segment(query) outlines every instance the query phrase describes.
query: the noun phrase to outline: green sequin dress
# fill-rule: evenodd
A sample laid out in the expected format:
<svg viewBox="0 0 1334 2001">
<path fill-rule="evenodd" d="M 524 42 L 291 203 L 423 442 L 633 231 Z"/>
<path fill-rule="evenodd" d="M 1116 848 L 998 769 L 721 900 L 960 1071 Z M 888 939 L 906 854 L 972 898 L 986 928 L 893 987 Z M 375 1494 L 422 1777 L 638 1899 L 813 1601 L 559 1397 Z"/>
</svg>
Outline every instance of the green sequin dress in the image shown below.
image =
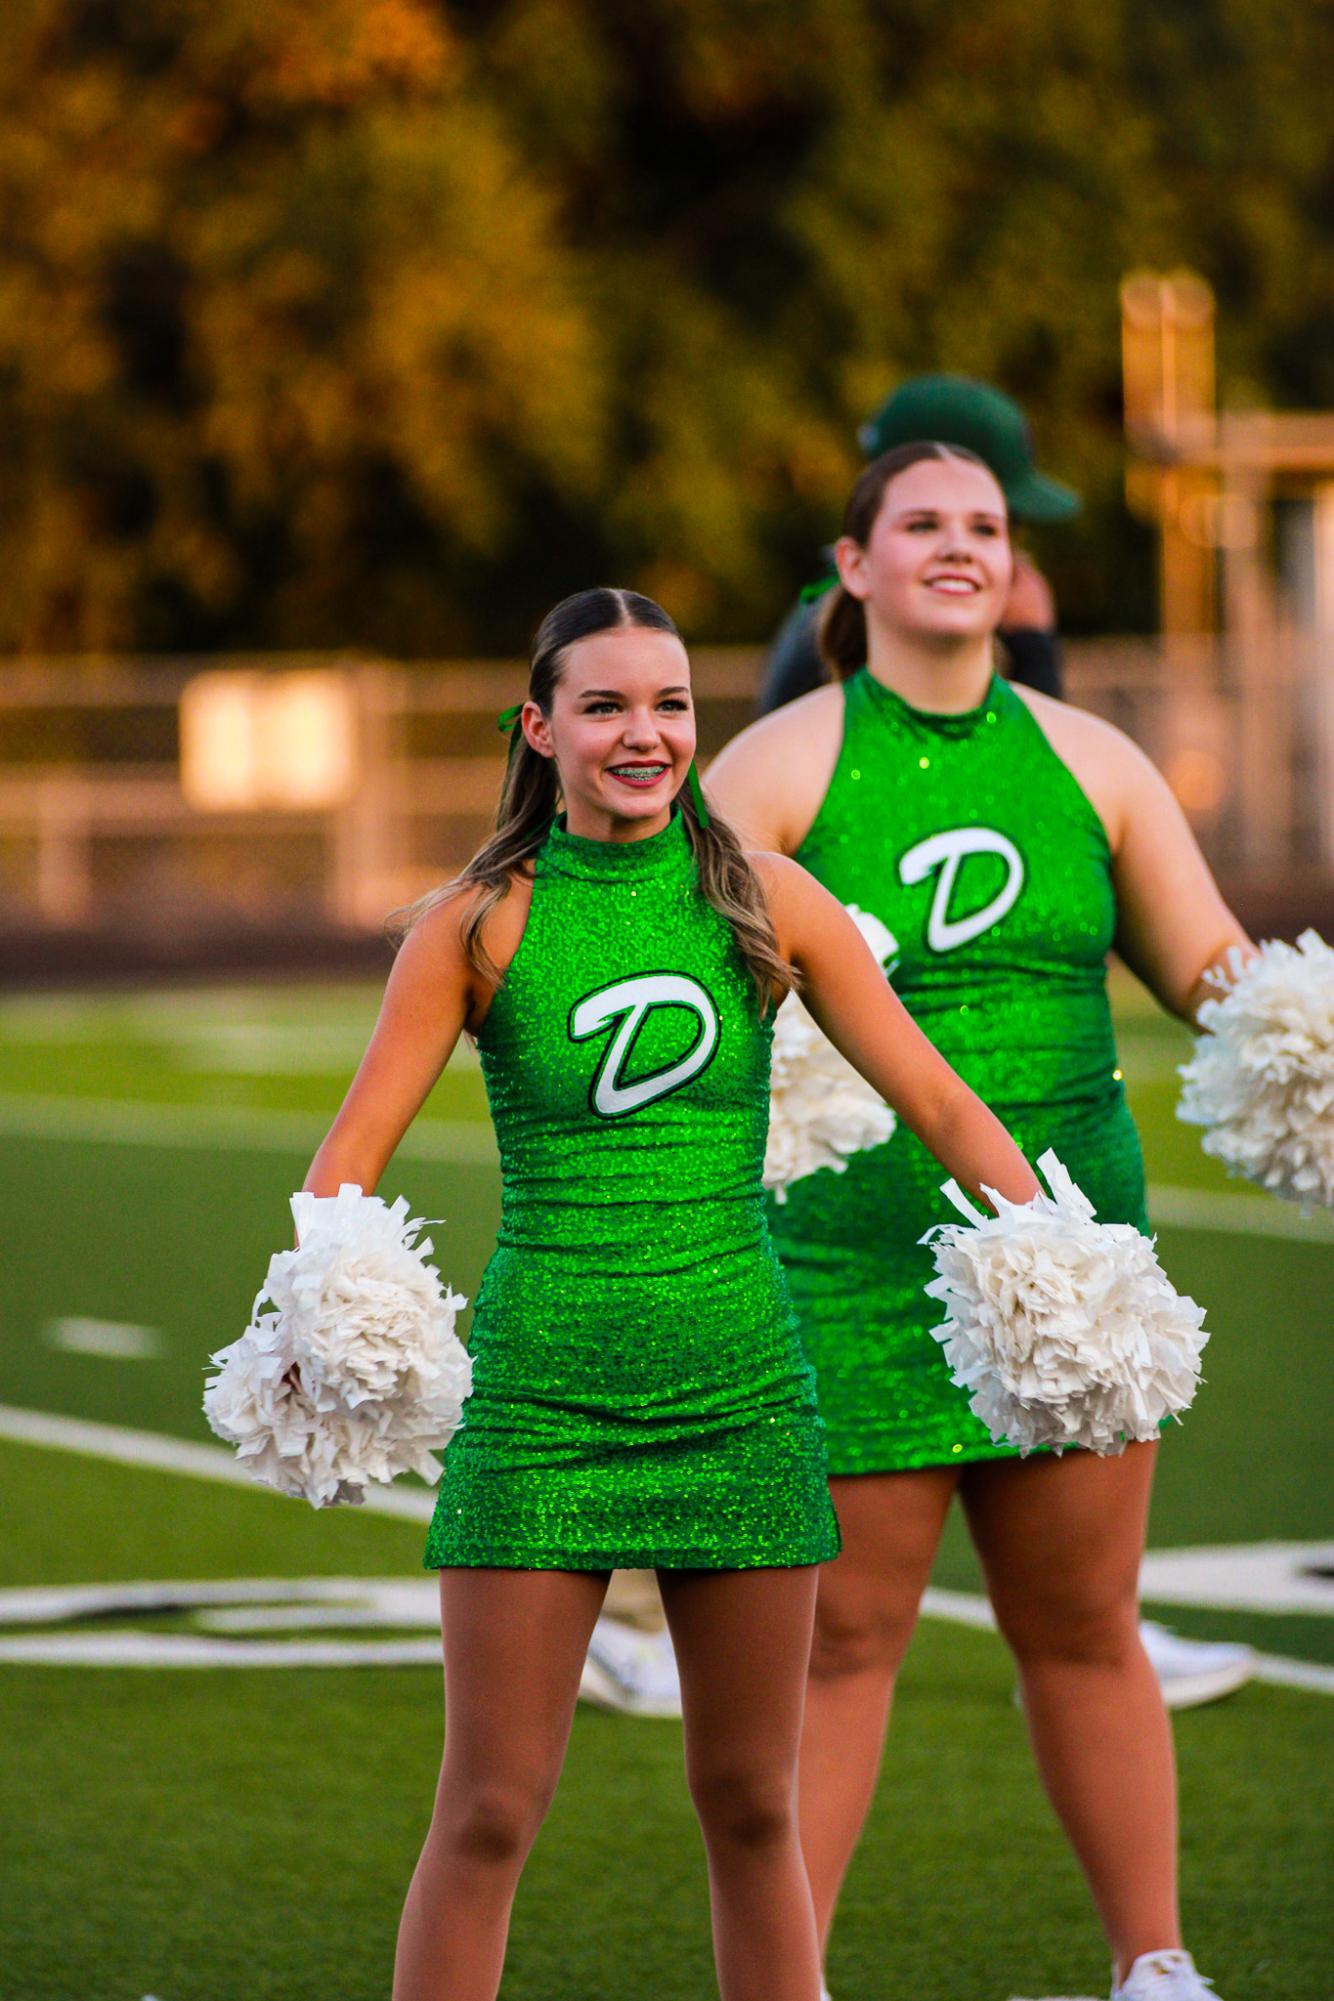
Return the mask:
<svg viewBox="0 0 1334 2001">
<path fill-rule="evenodd" d="M 845 684 L 844 737 L 829 789 L 796 858 L 843 902 L 878 916 L 897 941 L 890 969 L 896 993 L 942 1054 L 1003 1120 L 1031 1161 L 1052 1146 L 1093 1202 L 1099 1218 L 1146 1227 L 1142 1157 L 1118 1070 L 1105 977 L 1116 914 L 1109 847 L 1097 813 L 1019 696 L 997 677 L 981 707 L 957 716 L 917 711 L 864 670 Z M 818 1381 L 832 1473 L 853 1474 L 1010 1457 L 971 1413 L 930 1331 L 942 1316 L 922 1289 L 933 1275 L 932 1254 L 917 1241 L 932 1224 L 958 1219 L 939 1191 L 945 1172 L 902 1124 L 886 1144 L 854 1157 L 842 1175 L 825 1168 L 791 1186 L 786 1203 L 771 1206 L 771 1225 Z"/>
<path fill-rule="evenodd" d="M 471 1339 L 475 1375 L 462 1426 L 447 1450 L 424 1565 L 578 1569 L 783 1566 L 822 1562 L 839 1548 L 814 1385 L 765 1220 L 761 1175 L 767 1127 L 770 1022 L 760 1020 L 753 986 L 725 921 L 701 898 L 686 828 L 678 813 L 661 833 L 629 844 L 589 841 L 555 827 L 535 860 L 533 900 L 522 939 L 477 1040 L 500 1150 L 503 1190 L 499 1243 L 480 1286 Z"/>
</svg>

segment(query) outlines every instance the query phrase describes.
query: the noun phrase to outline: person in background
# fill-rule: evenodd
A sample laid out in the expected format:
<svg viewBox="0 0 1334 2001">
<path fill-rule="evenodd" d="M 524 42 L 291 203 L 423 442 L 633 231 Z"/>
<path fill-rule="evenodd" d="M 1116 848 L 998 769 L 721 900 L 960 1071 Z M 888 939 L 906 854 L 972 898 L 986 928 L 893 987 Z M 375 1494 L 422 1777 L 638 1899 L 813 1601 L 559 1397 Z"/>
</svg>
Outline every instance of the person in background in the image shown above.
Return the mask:
<svg viewBox="0 0 1334 2001">
<path fill-rule="evenodd" d="M 899 385 L 857 435 L 868 461 L 899 447 L 929 441 L 960 447 L 975 454 L 991 470 L 1005 497 L 1010 526 L 1069 520 L 1083 505 L 1076 491 L 1036 469 L 1030 426 L 1020 405 L 992 385 L 960 375 L 940 373 L 912 377 Z M 1054 598 L 1049 583 L 1028 556 L 1012 545 L 1013 575 L 998 630 L 997 665 L 1006 678 L 1050 696 L 1063 697 L 1061 646 Z M 1185 1640 L 1157 1622 L 1143 1621 L 1140 1633 L 1169 1709 L 1197 1706 L 1234 1692 L 1251 1677 L 1252 1650 L 1238 1644 Z M 827 578 L 805 592 L 780 629 L 768 656 L 757 708 L 766 715 L 830 680 L 818 649 L 817 628 L 827 592 L 838 583 L 832 547 L 825 551 Z"/>
<path fill-rule="evenodd" d="M 992 643 L 1009 594 L 1011 558 L 1005 497 L 989 466 L 964 448 L 918 441 L 872 460 L 853 489 L 837 550 L 841 586 L 825 602 L 820 645 L 840 681 L 747 728 L 710 767 L 710 798 L 758 851 L 789 855 L 884 935 L 889 975 L 906 1008 L 1032 1154 L 1054 1148 L 1100 1219 L 1148 1233 L 1143 1162 L 1117 1059 L 1106 972 L 1112 945 L 1165 1010 L 1192 1024 L 1221 966 L 1254 948 L 1222 898 L 1169 787 L 1133 743 L 1098 717 L 1001 679 Z M 1183 1946 L 1176 1890 L 1176 1792 L 1171 1732 L 1138 1621 L 1138 1581 L 1158 1442 L 1128 1443 L 1120 1455 L 1019 1453 L 982 1424 L 938 1343 L 928 1234 L 943 1216 L 939 1171 L 901 1126 L 883 1142 L 792 1181 L 769 1219 L 817 1381 L 844 1550 L 821 1574 L 799 1781 L 803 1849 L 824 1940 L 877 1783 L 894 1687 L 950 1507 L 961 1501 L 1001 1632 L 1015 1654 L 1037 1767 L 1092 1892 L 1113 1959 L 1112 2001 L 1208 2001 L 1212 1989 Z"/>
<path fill-rule="evenodd" d="M 858 441 L 869 461 L 901 445 L 930 441 L 960 446 L 978 455 L 993 472 L 1006 498 L 1011 525 L 1065 521 L 1083 505 L 1078 493 L 1036 469 L 1029 425 L 1020 405 L 992 385 L 966 377 L 944 373 L 912 377 L 900 385 L 859 432 Z M 1016 549 L 1013 580 L 997 636 L 1002 645 L 1001 666 L 1006 677 L 1057 698 L 1062 695 L 1061 650 L 1055 603 L 1049 583 L 1029 557 Z M 826 578 L 808 588 L 781 627 L 767 657 L 757 711 L 763 716 L 828 681 L 815 638 L 823 591 L 837 583 L 831 548 L 825 550 Z"/>
</svg>

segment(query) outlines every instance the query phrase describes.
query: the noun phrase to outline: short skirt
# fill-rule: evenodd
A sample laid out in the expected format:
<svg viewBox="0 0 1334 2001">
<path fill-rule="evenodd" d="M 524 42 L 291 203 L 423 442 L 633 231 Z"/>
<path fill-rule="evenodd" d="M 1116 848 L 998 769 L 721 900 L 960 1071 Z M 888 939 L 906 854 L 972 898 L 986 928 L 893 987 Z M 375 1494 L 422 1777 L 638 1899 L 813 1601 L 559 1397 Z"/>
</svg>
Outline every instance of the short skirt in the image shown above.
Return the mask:
<svg viewBox="0 0 1334 2001">
<path fill-rule="evenodd" d="M 828 1489 L 824 1429 L 781 1272 L 766 1241 L 741 1258 L 723 1257 L 667 1272 L 591 1274 L 551 1256 L 502 1248 L 487 1269 L 473 1330 L 474 1387 L 459 1431 L 448 1448 L 424 1557 L 425 1567 L 736 1569 L 817 1564 L 839 1553 L 839 1532 Z"/>
</svg>

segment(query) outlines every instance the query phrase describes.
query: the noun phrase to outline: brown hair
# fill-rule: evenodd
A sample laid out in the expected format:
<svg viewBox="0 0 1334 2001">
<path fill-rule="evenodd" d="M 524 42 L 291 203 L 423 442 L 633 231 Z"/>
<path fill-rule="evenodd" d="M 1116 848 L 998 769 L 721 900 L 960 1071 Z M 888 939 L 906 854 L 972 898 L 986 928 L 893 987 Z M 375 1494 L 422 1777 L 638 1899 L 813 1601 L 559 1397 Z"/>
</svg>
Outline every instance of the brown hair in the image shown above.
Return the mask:
<svg viewBox="0 0 1334 2001">
<path fill-rule="evenodd" d="M 904 443 L 870 461 L 858 478 L 844 512 L 841 534 L 866 547 L 889 485 L 901 473 L 919 462 L 960 460 L 991 470 L 980 456 L 961 446 L 933 441 Z M 816 635 L 820 656 L 838 679 L 848 679 L 866 663 L 868 646 L 864 604 L 839 583 L 828 595 L 820 613 Z"/>
<path fill-rule="evenodd" d="M 391 919 L 391 934 L 399 943 L 428 910 L 471 889 L 477 889 L 462 919 L 461 934 L 469 962 L 486 978 L 499 984 L 502 976 L 487 952 L 481 935 L 487 916 L 507 895 L 514 876 L 541 848 L 560 808 L 559 775 L 554 760 L 534 751 L 516 720 L 498 809 L 496 831 L 453 880 Z M 689 785 L 676 798 L 695 859 L 701 896 L 730 924 L 736 947 L 756 987 L 763 1013 L 796 984 L 795 970 L 780 954 L 761 883 L 733 830 L 710 809 L 705 825 L 698 816 Z M 527 697 L 549 718 L 569 648 L 579 640 L 607 630 L 641 628 L 679 635 L 670 615 L 653 600 L 630 590 L 597 587 L 569 596 L 544 617 L 533 642 Z"/>
</svg>

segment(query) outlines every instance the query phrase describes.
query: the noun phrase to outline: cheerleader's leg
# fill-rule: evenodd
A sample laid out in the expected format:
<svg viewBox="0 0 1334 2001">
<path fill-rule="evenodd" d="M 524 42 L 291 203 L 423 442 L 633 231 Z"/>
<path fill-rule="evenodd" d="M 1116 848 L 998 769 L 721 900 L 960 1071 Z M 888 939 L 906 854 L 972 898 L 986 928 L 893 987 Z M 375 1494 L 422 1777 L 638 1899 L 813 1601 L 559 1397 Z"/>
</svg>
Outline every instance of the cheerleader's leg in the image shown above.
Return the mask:
<svg viewBox="0 0 1334 2001">
<path fill-rule="evenodd" d="M 521 1871 L 555 1789 L 565 1752 L 589 1638 L 607 1590 L 607 1573 L 458 1568 L 441 1570 L 446 1719 L 444 1755 L 432 1821 L 404 1906 L 395 1965 L 392 2001 L 494 2001 L 501 1977 L 511 1908 Z"/>
<path fill-rule="evenodd" d="M 1118 1457 L 1100 1458 L 1085 1452 L 981 1464 L 964 1469 L 962 1495 L 1000 1629 L 1015 1653 L 1029 1730 L 1044 1785 L 1089 1881 L 1121 1979 L 1138 1955 L 1181 1946 L 1176 1893 L 1176 1789 L 1172 1738 L 1158 1682 L 1140 1641 L 1137 1587 L 1157 1445 L 1138 1443 Z"/>
<path fill-rule="evenodd" d="M 955 1468 L 935 1467 L 834 1478 L 829 1483 L 843 1536 L 842 1554 L 822 1568 L 802 1739 L 800 1781 L 801 1835 L 822 1943 L 827 1943 L 839 1894 L 876 1787 L 897 1671 L 912 1635 L 958 1475 Z"/>
<path fill-rule="evenodd" d="M 721 1571 L 664 1570 L 658 1574 L 680 1669 L 687 1773 L 707 1853 L 716 1965 L 723 2001 L 817 2001 L 820 1992 L 819 1949 L 809 1886 L 800 1850 L 796 1808 L 797 1758 L 817 1580 L 815 1565 Z"/>
</svg>

